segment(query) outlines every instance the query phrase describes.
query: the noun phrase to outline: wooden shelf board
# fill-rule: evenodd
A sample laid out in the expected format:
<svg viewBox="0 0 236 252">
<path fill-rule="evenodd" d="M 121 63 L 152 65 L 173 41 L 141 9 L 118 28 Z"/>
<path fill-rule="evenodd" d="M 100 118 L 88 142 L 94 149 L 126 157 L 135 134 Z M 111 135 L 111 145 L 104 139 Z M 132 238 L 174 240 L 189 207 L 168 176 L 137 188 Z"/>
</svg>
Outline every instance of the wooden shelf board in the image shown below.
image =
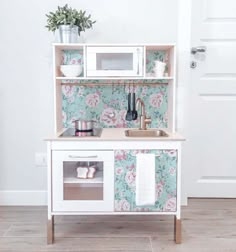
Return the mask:
<svg viewBox="0 0 236 252">
<path fill-rule="evenodd" d="M 120 80 L 120 79 L 127 80 L 173 80 L 173 77 L 163 77 L 157 78 L 153 76 L 154 77 L 143 77 L 145 78 L 137 77 L 86 77 L 56 77 L 56 80 L 89 80 Z"/>
<path fill-rule="evenodd" d="M 82 179 L 74 177 L 65 177 L 64 179 L 64 183 L 74 184 L 72 183 L 79 184 L 81 183 L 86 184 L 103 183 L 103 172 L 100 171 L 95 173 L 95 177 L 92 179 Z"/>
</svg>

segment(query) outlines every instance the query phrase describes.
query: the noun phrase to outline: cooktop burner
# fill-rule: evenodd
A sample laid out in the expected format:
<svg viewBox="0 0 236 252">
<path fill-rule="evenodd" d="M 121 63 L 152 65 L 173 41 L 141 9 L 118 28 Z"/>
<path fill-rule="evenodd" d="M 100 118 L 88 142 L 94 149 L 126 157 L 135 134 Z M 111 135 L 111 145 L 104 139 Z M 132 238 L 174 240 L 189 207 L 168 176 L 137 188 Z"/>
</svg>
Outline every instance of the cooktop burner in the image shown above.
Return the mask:
<svg viewBox="0 0 236 252">
<path fill-rule="evenodd" d="M 91 130 L 93 131 L 87 132 L 82 132 L 78 131 L 73 128 L 69 128 L 63 132 L 60 136 L 61 137 L 100 137 L 102 132 L 102 128 L 98 128 Z"/>
</svg>

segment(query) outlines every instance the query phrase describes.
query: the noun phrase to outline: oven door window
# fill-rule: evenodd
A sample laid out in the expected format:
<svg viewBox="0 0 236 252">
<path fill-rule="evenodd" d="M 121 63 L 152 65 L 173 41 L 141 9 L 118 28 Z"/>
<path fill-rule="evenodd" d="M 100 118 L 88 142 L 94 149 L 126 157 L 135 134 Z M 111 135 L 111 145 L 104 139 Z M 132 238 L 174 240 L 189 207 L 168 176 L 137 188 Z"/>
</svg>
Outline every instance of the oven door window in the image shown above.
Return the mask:
<svg viewBox="0 0 236 252">
<path fill-rule="evenodd" d="M 133 53 L 97 53 L 96 56 L 96 69 L 99 70 L 133 70 Z"/>
<path fill-rule="evenodd" d="M 75 161 L 63 161 L 63 200 L 85 200 L 83 201 L 90 200 L 104 200 L 104 188 L 103 167 L 103 161 L 92 162 L 80 161 L 79 162 Z"/>
</svg>

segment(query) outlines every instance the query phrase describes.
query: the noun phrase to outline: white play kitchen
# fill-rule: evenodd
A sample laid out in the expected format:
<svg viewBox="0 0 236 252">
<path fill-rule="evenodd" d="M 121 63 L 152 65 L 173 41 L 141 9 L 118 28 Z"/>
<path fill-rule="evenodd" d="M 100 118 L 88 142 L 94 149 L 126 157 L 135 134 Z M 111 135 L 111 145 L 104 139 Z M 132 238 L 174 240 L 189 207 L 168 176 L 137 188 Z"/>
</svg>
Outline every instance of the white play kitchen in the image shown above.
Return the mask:
<svg viewBox="0 0 236 252">
<path fill-rule="evenodd" d="M 175 77 L 175 61 L 176 49 L 175 44 L 53 44 L 55 124 L 55 136 L 47 138 L 48 162 L 48 243 L 52 243 L 54 238 L 54 215 L 174 215 L 175 242 L 181 244 L 181 217 L 180 213 L 181 177 L 181 142 L 185 139 L 175 132 Z"/>
</svg>

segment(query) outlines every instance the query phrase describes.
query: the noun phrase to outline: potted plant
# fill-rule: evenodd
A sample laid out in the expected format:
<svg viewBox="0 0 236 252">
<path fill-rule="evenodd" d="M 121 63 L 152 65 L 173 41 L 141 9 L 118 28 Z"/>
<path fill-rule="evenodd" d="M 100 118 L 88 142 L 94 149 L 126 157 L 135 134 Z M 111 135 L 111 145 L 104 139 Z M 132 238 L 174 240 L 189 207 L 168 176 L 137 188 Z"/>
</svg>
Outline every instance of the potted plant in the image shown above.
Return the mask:
<svg viewBox="0 0 236 252">
<path fill-rule="evenodd" d="M 54 33 L 57 29 L 59 30 L 60 38 L 60 42 L 65 43 L 70 43 L 77 42 L 78 34 L 79 36 L 81 32 L 91 28 L 96 21 L 92 21 L 91 19 L 91 15 L 86 16 L 86 11 L 85 11 L 73 9 L 66 4 L 66 5 L 62 7 L 58 6 L 58 9 L 54 12 L 49 12 L 49 14 L 46 14 L 47 19 L 47 23 L 46 27 L 49 31 L 53 31 Z"/>
</svg>

